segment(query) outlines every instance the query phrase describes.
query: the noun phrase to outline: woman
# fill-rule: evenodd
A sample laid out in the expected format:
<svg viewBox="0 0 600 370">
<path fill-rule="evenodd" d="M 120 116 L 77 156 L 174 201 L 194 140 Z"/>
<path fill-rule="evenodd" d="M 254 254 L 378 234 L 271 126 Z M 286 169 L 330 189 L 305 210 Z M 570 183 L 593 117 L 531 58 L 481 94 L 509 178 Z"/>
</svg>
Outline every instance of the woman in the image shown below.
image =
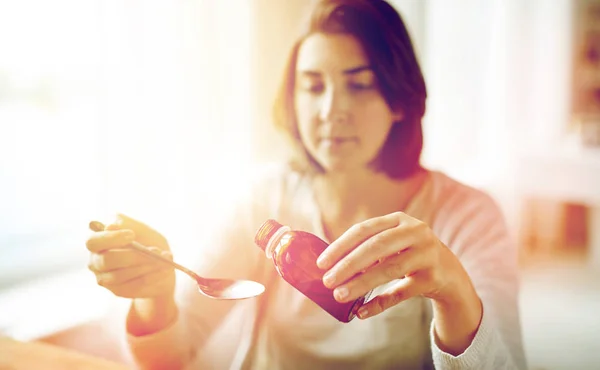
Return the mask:
<svg viewBox="0 0 600 370">
<path fill-rule="evenodd" d="M 299 157 L 254 185 L 250 204 L 240 204 L 228 223 L 218 231 L 213 255 L 203 256 L 197 269 L 207 276 L 248 277 L 267 285 L 266 293 L 251 305 L 206 299 L 190 286 L 175 297 L 174 272 L 122 247 L 134 239 L 168 255 L 170 250 L 164 237 L 141 223 L 122 215 L 103 232 L 92 235 L 86 244 L 91 253 L 90 269 L 95 272 L 99 284 L 121 297 L 134 298 L 127 319 L 128 340 L 132 355 L 141 367 L 174 369 L 188 365 L 201 367 L 203 346 L 236 304 L 251 332 L 238 347 L 242 361 L 233 365 L 259 369 L 309 368 L 380 369 L 400 368 L 477 369 L 525 369 L 518 314 L 516 249 L 510 241 L 499 209 L 487 195 L 461 184 L 440 173 L 424 169 L 419 162 L 422 145 L 421 120 L 425 111 L 426 87 L 406 29 L 398 13 L 383 0 L 323 0 L 315 6 L 307 30 L 292 49 L 276 108 L 276 121 L 297 145 Z M 359 319 L 342 325 L 276 275 L 272 265 L 252 242 L 257 227 L 270 217 L 297 229 L 311 232 L 332 243 L 317 261 L 325 273 L 324 281 L 339 302 L 355 299 L 374 288 L 376 297 L 360 309 Z"/>
</svg>

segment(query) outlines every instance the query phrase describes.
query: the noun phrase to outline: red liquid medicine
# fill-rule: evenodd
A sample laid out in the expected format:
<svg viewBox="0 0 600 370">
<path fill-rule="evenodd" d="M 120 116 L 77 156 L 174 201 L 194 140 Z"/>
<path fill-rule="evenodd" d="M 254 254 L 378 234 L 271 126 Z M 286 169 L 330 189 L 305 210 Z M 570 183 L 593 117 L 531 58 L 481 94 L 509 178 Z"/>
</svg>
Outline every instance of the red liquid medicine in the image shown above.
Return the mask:
<svg viewBox="0 0 600 370">
<path fill-rule="evenodd" d="M 328 244 L 318 237 L 310 233 L 292 230 L 287 226 L 282 225 L 275 220 L 268 220 L 256 231 L 255 242 L 273 262 L 277 271 L 282 278 L 338 320 L 345 323 L 349 322 L 356 316 L 356 312 L 368 297 L 370 293 L 352 302 L 340 303 L 333 298 L 333 290 L 325 287 L 322 281 L 323 275 L 326 271 L 317 267 L 316 261 L 320 254 L 327 248 Z"/>
</svg>

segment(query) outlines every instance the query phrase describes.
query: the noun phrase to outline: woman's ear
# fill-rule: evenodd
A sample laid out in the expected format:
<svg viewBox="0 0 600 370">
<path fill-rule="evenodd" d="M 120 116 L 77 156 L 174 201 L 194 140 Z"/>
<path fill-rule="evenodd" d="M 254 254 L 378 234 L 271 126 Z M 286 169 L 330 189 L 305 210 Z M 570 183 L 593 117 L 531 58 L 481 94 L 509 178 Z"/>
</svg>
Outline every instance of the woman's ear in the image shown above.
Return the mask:
<svg viewBox="0 0 600 370">
<path fill-rule="evenodd" d="M 403 120 L 405 116 L 404 113 L 405 112 L 401 109 L 396 110 L 398 111 L 393 112 L 392 117 L 394 122 L 399 122 Z"/>
</svg>

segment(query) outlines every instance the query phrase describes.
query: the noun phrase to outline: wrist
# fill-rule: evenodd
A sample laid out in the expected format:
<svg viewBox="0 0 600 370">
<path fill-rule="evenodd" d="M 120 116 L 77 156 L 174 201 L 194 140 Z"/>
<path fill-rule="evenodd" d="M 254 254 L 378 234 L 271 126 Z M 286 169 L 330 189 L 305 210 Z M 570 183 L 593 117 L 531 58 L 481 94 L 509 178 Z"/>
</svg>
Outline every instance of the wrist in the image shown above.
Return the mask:
<svg viewBox="0 0 600 370">
<path fill-rule="evenodd" d="M 460 322 L 465 326 L 477 328 L 481 319 L 482 313 L 482 304 L 480 298 L 470 283 L 469 286 L 457 291 L 452 296 L 448 296 L 441 299 L 433 300 L 432 305 L 435 313 L 439 317 L 443 317 L 449 319 L 456 319 L 456 322 Z"/>
<path fill-rule="evenodd" d="M 434 331 L 436 343 L 441 350 L 452 355 L 457 355 L 463 353 L 470 345 L 479 327 L 483 313 L 482 303 L 470 279 L 466 276 L 467 278 L 457 283 L 453 289 L 449 289 L 447 294 L 433 300 L 432 304 L 434 319 Z"/>
<path fill-rule="evenodd" d="M 162 330 L 169 326 L 176 318 L 178 312 L 173 293 L 150 298 L 137 298 L 133 299 L 127 319 L 127 331 L 134 336 L 139 336 L 151 334 Z"/>
<path fill-rule="evenodd" d="M 441 263 L 440 269 L 445 272 L 443 278 L 443 287 L 436 292 L 436 294 L 431 296 L 434 303 L 443 308 L 451 308 L 457 305 L 463 305 L 465 301 L 471 300 L 477 295 L 470 277 L 461 262 L 457 257 L 450 249 L 440 242 L 442 246 L 442 255 L 440 259 Z"/>
<path fill-rule="evenodd" d="M 458 308 L 464 308 L 464 306 L 471 306 L 475 302 L 480 300 L 470 278 L 461 265 L 461 273 L 457 274 L 458 276 L 451 283 L 447 284 L 446 289 L 443 290 L 443 294 L 440 294 L 433 299 L 434 304 L 438 306 L 440 309 L 449 310 L 454 310 Z"/>
</svg>

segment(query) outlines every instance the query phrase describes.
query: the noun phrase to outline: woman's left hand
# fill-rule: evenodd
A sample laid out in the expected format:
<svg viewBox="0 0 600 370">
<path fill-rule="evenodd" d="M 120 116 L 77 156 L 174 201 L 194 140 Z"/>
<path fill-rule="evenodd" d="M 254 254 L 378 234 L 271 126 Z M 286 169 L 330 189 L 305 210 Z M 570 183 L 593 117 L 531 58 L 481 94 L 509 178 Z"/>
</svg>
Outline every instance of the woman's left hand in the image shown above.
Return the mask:
<svg viewBox="0 0 600 370">
<path fill-rule="evenodd" d="M 320 255 L 317 264 L 321 269 L 328 270 L 323 279 L 324 285 L 333 290 L 336 301 L 343 302 L 354 300 L 375 288 L 392 281 L 397 281 L 390 288 L 361 307 L 358 313 L 359 318 L 363 319 L 378 314 L 391 307 L 414 296 L 425 296 L 441 303 L 451 303 L 463 296 L 461 289 L 473 290 L 471 281 L 459 260 L 434 234 L 428 225 L 401 212 L 367 220 L 353 226 L 334 242 Z"/>
</svg>

